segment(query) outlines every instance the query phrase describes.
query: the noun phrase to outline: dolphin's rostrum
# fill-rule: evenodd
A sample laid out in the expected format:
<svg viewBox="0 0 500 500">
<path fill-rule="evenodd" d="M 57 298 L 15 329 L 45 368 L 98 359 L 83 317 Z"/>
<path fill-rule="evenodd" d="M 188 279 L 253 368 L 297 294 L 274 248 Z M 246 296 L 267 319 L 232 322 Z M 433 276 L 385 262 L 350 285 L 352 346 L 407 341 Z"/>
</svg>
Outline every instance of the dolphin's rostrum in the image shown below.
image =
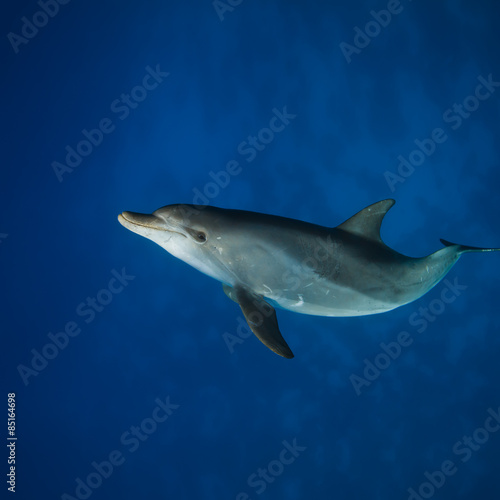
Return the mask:
<svg viewBox="0 0 500 500">
<path fill-rule="evenodd" d="M 225 294 L 239 305 L 252 331 L 269 348 L 283 357 L 292 358 L 293 354 L 280 333 L 274 308 L 278 307 L 300 313 L 324 316 L 357 316 L 385 312 L 418 299 L 438 283 L 457 261 L 462 253 L 500 250 L 496 248 L 480 248 L 454 244 L 441 239 L 445 247 L 426 257 L 413 258 L 402 255 L 384 244 L 380 236 L 380 226 L 385 215 L 395 202 L 391 198 L 369 206 L 334 229 L 287 218 L 246 211 L 189 205 L 171 205 L 158 209 L 152 215 L 124 212 L 118 216 L 120 223 L 128 229 L 157 243 L 171 254 L 222 283 Z"/>
</svg>

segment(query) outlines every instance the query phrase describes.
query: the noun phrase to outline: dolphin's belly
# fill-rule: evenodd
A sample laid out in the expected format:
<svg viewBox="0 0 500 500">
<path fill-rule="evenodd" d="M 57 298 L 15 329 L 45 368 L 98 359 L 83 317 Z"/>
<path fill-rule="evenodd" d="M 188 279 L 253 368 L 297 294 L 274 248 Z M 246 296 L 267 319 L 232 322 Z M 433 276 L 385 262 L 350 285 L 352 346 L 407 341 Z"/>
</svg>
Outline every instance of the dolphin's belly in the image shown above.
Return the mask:
<svg viewBox="0 0 500 500">
<path fill-rule="evenodd" d="M 425 259 L 415 259 L 403 256 L 383 245 L 346 236 L 330 238 L 329 234 L 322 239 L 314 238 L 299 238 L 290 245 L 282 243 L 253 245 L 246 253 L 232 256 L 230 264 L 234 278 L 229 284 L 233 286 L 240 284 L 262 296 L 276 307 L 303 314 L 326 316 L 356 316 L 376 314 L 388 311 L 418 299 L 436 283 L 435 277 L 424 264 Z M 279 241 L 286 241 L 285 235 Z"/>
<path fill-rule="evenodd" d="M 402 304 L 386 302 L 366 295 L 355 290 L 350 289 L 338 286 L 323 287 L 319 286 L 312 293 L 302 289 L 302 293 L 295 291 L 291 293 L 285 290 L 278 293 L 269 294 L 266 299 L 276 307 L 295 312 L 310 315 L 343 317 L 369 315 L 385 312 L 393 309 Z"/>
<path fill-rule="evenodd" d="M 418 299 L 423 293 L 420 281 L 409 280 L 407 274 L 408 265 L 393 264 L 390 272 L 377 262 L 370 262 L 359 258 L 354 261 L 345 257 L 340 261 L 329 261 L 326 273 L 321 269 L 312 269 L 307 267 L 290 265 L 281 267 L 278 262 L 274 262 L 273 270 L 253 275 L 248 274 L 243 281 L 252 290 L 265 298 L 276 307 L 303 314 L 326 316 L 358 316 L 376 314 L 386 312 Z"/>
</svg>

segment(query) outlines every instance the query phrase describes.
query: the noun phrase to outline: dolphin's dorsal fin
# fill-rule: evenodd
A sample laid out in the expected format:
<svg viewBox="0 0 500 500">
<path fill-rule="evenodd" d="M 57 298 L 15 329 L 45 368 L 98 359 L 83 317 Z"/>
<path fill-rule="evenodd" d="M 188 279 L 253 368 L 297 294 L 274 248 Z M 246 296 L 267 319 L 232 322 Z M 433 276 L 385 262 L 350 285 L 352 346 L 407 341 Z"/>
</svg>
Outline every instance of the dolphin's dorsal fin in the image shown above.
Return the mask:
<svg viewBox="0 0 500 500">
<path fill-rule="evenodd" d="M 373 204 L 365 208 L 337 227 L 339 229 L 373 241 L 378 243 L 382 242 L 380 235 L 380 230 L 383 218 L 391 207 L 395 204 L 395 200 L 391 199 L 386 199 Z"/>
</svg>

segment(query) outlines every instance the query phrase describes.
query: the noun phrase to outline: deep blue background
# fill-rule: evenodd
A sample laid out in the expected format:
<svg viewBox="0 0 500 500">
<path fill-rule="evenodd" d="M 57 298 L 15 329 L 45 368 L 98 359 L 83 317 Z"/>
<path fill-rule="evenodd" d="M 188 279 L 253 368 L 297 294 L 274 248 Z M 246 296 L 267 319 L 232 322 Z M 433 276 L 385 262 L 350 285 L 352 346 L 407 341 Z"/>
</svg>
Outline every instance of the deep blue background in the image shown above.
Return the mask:
<svg viewBox="0 0 500 500">
<path fill-rule="evenodd" d="M 386 1 L 244 1 L 220 20 L 211 1 L 164 2 L 71 1 L 15 54 L 6 34 L 21 31 L 23 15 L 30 19 L 41 8 L 33 1 L 12 2 L 2 10 L 2 163 L 0 191 L 0 250 L 2 285 L 2 400 L 15 391 L 17 400 L 17 498 L 61 498 L 63 494 L 75 496 L 76 478 L 84 478 L 115 449 L 126 458 L 89 498 L 235 499 L 243 491 L 252 499 L 404 499 L 448 458 L 457 463 L 457 472 L 434 494 L 437 499 L 495 499 L 499 497 L 500 433 L 493 433 L 464 464 L 453 451 L 454 444 L 484 424 L 489 410 L 500 407 L 498 289 L 500 254 L 466 254 L 448 276 L 469 287 L 420 334 L 408 318 L 441 294 L 441 284 L 418 302 L 383 315 L 357 318 L 319 318 L 278 311 L 280 327 L 297 358 L 279 359 L 252 336 L 230 353 L 221 335 L 236 332 L 239 308 L 225 297 L 220 285 L 120 226 L 115 217 L 123 210 L 150 212 L 165 204 L 193 202 L 193 188 L 204 190 L 212 172 L 222 171 L 229 160 L 238 160 L 243 170 L 210 202 L 217 206 L 259 211 L 335 226 L 366 205 L 390 196 L 398 200 L 383 225 L 384 241 L 400 252 L 419 257 L 440 248 L 439 237 L 476 246 L 499 246 L 499 89 L 454 131 L 443 120 L 443 112 L 473 93 L 480 75 L 500 81 L 499 7 L 492 1 L 402 1 L 402 11 L 349 64 L 338 45 L 353 42 L 356 26 L 363 28 L 372 18 L 370 10 L 386 9 Z M 82 163 L 59 182 L 50 164 L 64 161 L 66 145 L 76 147 L 84 129 L 91 129 L 108 116 L 116 127 Z M 349 377 L 363 374 L 364 359 L 371 360 L 404 329 L 415 341 L 358 397 Z M 449 138 L 392 193 L 383 173 L 397 170 L 399 154 L 405 157 L 437 127 L 443 127 Z M 17 370 L 48 343 L 48 332 L 57 333 L 74 320 L 82 330 L 38 375 L 23 381 Z M 149 65 L 171 74 L 123 120 L 109 108 L 112 102 L 141 82 Z M 251 163 L 237 151 L 240 143 L 269 124 L 274 107 L 297 115 Z M 246 482 L 252 474 L 280 456 L 284 439 L 306 448 L 261 495 Z M 133 452 L 119 441 L 123 433 L 152 415 L 158 397 L 180 406 Z M 75 309 L 107 286 L 115 268 L 136 276 L 88 325 Z"/>
</svg>

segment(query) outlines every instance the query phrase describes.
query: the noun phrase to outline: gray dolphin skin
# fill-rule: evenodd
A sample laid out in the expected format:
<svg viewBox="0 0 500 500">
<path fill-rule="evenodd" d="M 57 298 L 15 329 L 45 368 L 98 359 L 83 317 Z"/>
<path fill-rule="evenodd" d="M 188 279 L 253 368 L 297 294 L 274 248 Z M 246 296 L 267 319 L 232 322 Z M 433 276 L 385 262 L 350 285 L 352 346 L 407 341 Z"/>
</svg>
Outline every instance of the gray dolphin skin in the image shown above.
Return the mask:
<svg viewBox="0 0 500 500">
<path fill-rule="evenodd" d="M 150 214 L 124 212 L 118 216 L 119 222 L 128 229 L 155 242 L 170 253 L 203 273 L 221 282 L 226 295 L 239 305 L 251 330 L 271 350 L 287 359 L 294 355 L 279 331 L 275 307 L 299 313 L 323 316 L 359 316 L 385 312 L 417 300 L 442 280 L 463 253 L 496 251 L 500 248 L 480 248 L 454 244 L 441 239 L 445 247 L 425 257 L 415 258 L 404 256 L 385 245 L 380 236 L 381 221 L 396 201 L 387 199 L 367 207 L 337 227 L 330 228 L 283 217 L 239 210 L 176 204 L 163 207 Z"/>
</svg>

